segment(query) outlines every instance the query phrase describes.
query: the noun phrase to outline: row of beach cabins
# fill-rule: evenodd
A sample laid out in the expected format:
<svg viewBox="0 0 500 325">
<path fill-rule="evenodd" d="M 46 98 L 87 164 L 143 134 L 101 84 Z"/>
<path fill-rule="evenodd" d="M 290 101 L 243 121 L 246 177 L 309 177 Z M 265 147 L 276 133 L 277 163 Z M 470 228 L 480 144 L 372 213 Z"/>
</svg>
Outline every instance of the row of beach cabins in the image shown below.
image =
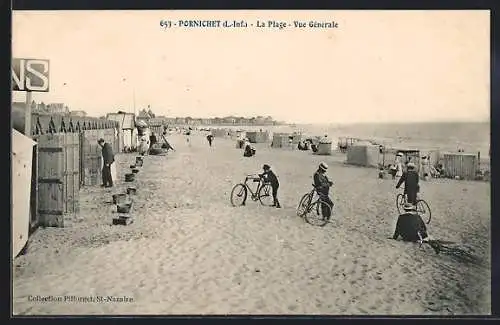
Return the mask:
<svg viewBox="0 0 500 325">
<path fill-rule="evenodd" d="M 391 147 L 382 145 L 370 140 L 348 137 L 341 137 L 335 142 L 325 136 L 307 136 L 298 132 L 288 133 L 272 133 L 268 131 L 248 131 L 220 128 L 210 130 L 215 137 L 227 137 L 236 139 L 236 146 L 239 147 L 239 138 L 246 137 L 250 143 L 269 143 L 272 148 L 286 148 L 295 149 L 306 141 L 316 146 L 313 154 L 320 155 L 345 154 L 345 163 L 351 165 L 378 168 L 385 170 L 394 162 L 398 153 L 403 154 L 403 164 L 412 161 L 416 166 L 418 171 L 422 173 L 421 166 L 423 156 L 432 168 L 441 171 L 441 177 L 465 180 L 484 180 L 489 181 L 490 177 L 489 165 L 481 163 L 480 153 L 450 152 L 444 152 L 435 149 L 425 150 L 415 148 Z"/>
<path fill-rule="evenodd" d="M 24 134 L 25 126 L 24 113 L 13 114 L 12 149 L 13 239 L 13 257 L 18 255 L 26 245 L 29 234 L 40 226 L 70 227 L 75 214 L 79 212 L 79 192 L 82 187 L 99 185 L 101 181 L 102 159 L 101 150 L 97 143 L 98 138 L 104 138 L 106 142 L 111 144 L 115 152 L 124 152 L 137 146 L 139 135 L 134 114 L 116 113 L 108 114 L 107 119 L 56 115 L 41 115 L 34 112 L 28 122 L 31 127 L 30 134 Z M 407 157 L 413 157 L 413 161 L 418 162 L 421 151 L 392 148 L 382 148 L 378 145 L 356 139 L 340 139 L 336 145 L 319 137 L 306 137 L 300 133 L 272 133 L 268 131 L 246 131 L 227 128 L 215 128 L 211 126 L 210 130 L 215 137 L 223 137 L 235 140 L 237 147 L 241 137 L 246 137 L 252 143 L 269 143 L 274 148 L 297 148 L 298 144 L 308 139 L 317 146 L 314 154 L 323 155 L 333 155 L 336 151 L 346 153 L 346 163 L 366 167 L 379 167 L 392 163 L 397 152 L 404 152 Z M 477 155 L 462 153 L 441 153 L 436 151 L 431 153 L 431 162 L 436 165 L 442 163 L 447 177 L 457 177 L 468 180 L 476 179 L 480 160 Z M 147 122 L 149 131 L 160 135 L 166 126 L 163 120 L 150 119 Z"/>
</svg>

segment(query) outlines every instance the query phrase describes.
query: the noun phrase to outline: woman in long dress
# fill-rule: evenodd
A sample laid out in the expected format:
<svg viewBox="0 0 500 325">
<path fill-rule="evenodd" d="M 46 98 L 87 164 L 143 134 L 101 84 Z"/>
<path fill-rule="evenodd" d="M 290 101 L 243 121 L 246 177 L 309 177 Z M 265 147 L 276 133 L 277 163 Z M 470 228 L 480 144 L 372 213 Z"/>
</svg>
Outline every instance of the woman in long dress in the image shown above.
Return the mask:
<svg viewBox="0 0 500 325">
<path fill-rule="evenodd" d="M 402 159 L 403 155 L 400 153 L 399 152 L 396 156 L 395 162 L 396 170 L 396 174 L 395 174 L 397 181 L 403 174 L 403 168 Z"/>
</svg>

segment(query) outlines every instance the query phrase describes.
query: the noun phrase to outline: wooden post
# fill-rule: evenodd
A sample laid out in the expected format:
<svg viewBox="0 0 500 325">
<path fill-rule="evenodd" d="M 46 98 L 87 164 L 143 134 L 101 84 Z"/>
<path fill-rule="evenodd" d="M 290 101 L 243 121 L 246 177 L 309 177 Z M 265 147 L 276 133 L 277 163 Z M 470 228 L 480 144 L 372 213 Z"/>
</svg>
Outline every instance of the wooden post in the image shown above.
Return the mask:
<svg viewBox="0 0 500 325">
<path fill-rule="evenodd" d="M 26 99 L 25 118 L 25 125 L 24 132 L 25 136 L 32 138 L 31 137 L 31 123 L 32 111 L 31 106 L 32 96 L 31 91 L 26 91 Z"/>
</svg>

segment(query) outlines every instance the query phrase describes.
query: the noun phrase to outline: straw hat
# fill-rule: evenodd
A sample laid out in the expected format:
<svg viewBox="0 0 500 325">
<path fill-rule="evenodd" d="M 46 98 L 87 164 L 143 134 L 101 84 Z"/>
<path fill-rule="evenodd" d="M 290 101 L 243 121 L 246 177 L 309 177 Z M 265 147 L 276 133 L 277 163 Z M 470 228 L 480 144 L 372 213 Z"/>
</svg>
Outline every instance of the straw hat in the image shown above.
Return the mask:
<svg viewBox="0 0 500 325">
<path fill-rule="evenodd" d="M 324 162 L 322 162 L 319 164 L 319 168 L 325 171 L 328 169 L 328 165 Z"/>
<path fill-rule="evenodd" d="M 413 204 L 409 203 L 405 203 L 404 207 L 403 207 L 405 211 L 413 211 L 415 210 L 415 206 Z"/>
<path fill-rule="evenodd" d="M 399 154 L 398 152 L 396 156 L 402 157 L 403 155 L 400 151 Z"/>
<path fill-rule="evenodd" d="M 409 169 L 411 169 L 415 168 L 415 164 L 411 162 L 410 161 L 407 165 L 408 170 Z"/>
</svg>

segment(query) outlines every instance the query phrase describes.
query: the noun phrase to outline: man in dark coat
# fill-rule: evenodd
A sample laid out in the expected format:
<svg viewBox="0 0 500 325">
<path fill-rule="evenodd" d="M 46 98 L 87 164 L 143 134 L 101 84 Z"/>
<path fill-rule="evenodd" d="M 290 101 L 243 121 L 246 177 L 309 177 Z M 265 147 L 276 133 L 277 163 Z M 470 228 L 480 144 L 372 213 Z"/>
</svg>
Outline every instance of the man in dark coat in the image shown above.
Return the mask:
<svg viewBox="0 0 500 325">
<path fill-rule="evenodd" d="M 406 203 L 404 207 L 405 212 L 398 217 L 396 228 L 392 238 L 396 240 L 400 235 L 404 241 L 416 242 L 427 239 L 428 237 L 426 226 L 420 215 L 415 211 L 415 206 L 410 203 Z"/>
<path fill-rule="evenodd" d="M 111 174 L 111 165 L 114 161 L 114 154 L 111 145 L 105 142 L 106 141 L 102 138 L 98 140 L 98 145 L 101 146 L 102 150 L 103 163 L 102 174 L 102 178 L 103 184 L 100 186 L 105 187 L 111 187 L 113 186 L 113 182 Z"/>
<path fill-rule="evenodd" d="M 396 189 L 398 189 L 404 181 L 404 193 L 407 197 L 407 202 L 415 205 L 417 200 L 417 194 L 419 191 L 419 174 L 415 171 L 415 167 L 414 163 L 410 162 L 407 165 L 407 171 L 403 173 L 396 186 Z"/>
<path fill-rule="evenodd" d="M 212 146 L 213 136 L 214 135 L 210 134 L 208 135 L 207 136 L 207 140 L 209 143 L 210 148 Z"/>
<path fill-rule="evenodd" d="M 314 185 L 319 196 L 321 200 L 325 201 L 326 203 L 330 205 L 330 213 L 327 213 L 326 210 L 328 208 L 323 208 L 322 214 L 324 218 L 329 219 L 331 216 L 331 211 L 333 208 L 333 203 L 329 196 L 329 189 L 333 184 L 326 175 L 328 167 L 327 163 L 321 162 L 319 166 L 317 171 L 315 172 L 313 177 L 314 181 Z"/>
<path fill-rule="evenodd" d="M 271 168 L 268 164 L 264 164 L 263 167 L 264 172 L 258 175 L 263 178 L 264 178 L 265 182 L 270 184 L 272 188 L 273 204 L 276 208 L 281 208 L 277 195 L 279 186 L 279 182 L 277 177 L 271 169 Z"/>
</svg>

